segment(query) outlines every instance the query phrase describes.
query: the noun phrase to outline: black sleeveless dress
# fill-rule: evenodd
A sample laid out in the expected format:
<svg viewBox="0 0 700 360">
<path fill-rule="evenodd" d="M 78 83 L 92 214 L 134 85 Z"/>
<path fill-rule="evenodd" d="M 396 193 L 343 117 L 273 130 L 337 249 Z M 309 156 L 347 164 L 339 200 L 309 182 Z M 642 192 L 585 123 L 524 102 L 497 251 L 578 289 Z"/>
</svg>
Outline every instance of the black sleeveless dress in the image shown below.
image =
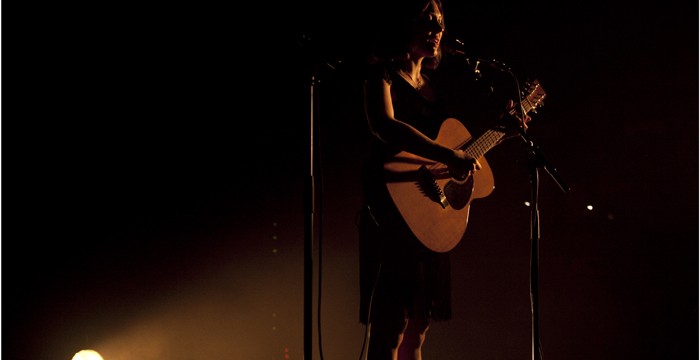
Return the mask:
<svg viewBox="0 0 700 360">
<path fill-rule="evenodd" d="M 363 185 L 364 203 L 359 219 L 360 293 L 360 321 L 367 325 L 371 310 L 373 314 L 399 309 L 409 318 L 419 317 L 438 321 L 451 319 L 451 286 L 449 253 L 433 252 L 423 245 L 412 233 L 394 205 L 386 188 L 383 176 L 383 161 L 400 151 L 373 137 L 372 149 L 363 169 Z M 393 69 L 382 65 L 372 65 L 367 76 L 382 77 L 390 82 L 396 118 L 410 124 L 431 138 L 435 138 L 445 117 L 440 105 L 422 95 Z"/>
</svg>

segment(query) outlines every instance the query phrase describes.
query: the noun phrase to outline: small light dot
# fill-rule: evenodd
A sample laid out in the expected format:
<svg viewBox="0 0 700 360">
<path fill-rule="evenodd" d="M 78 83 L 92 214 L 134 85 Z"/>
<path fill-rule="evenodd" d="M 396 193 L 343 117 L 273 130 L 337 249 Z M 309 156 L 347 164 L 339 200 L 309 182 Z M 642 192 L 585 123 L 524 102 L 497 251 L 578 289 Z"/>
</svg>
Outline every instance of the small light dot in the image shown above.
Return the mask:
<svg viewBox="0 0 700 360">
<path fill-rule="evenodd" d="M 272 253 L 278 253 L 278 249 L 277 248 L 273 248 L 275 249 L 272 249 Z"/>
<path fill-rule="evenodd" d="M 277 240 L 278 239 L 277 235 L 273 235 L 272 238 L 273 240 Z"/>
<path fill-rule="evenodd" d="M 593 210 L 593 206 L 592 205 L 588 205 L 585 207 L 589 210 Z"/>
<path fill-rule="evenodd" d="M 525 201 L 524 204 L 524 205 L 529 207 L 531 205 L 529 201 Z"/>
</svg>

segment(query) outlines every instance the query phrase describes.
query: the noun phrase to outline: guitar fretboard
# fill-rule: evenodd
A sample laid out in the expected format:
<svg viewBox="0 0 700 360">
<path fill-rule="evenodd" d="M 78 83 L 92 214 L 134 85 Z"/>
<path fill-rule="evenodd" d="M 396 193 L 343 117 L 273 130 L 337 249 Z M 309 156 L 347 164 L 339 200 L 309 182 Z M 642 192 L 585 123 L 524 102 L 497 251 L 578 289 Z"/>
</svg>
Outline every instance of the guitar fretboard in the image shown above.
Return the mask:
<svg viewBox="0 0 700 360">
<path fill-rule="evenodd" d="M 465 148 L 461 149 L 473 158 L 477 159 L 481 157 L 485 154 L 499 142 L 505 134 L 505 132 L 495 129 L 488 130 L 474 141 L 467 144 Z"/>
<path fill-rule="evenodd" d="M 505 134 L 501 127 L 497 127 L 488 130 L 478 138 L 472 142 L 467 143 L 460 148 L 473 158 L 477 159 L 483 156 L 501 140 Z M 522 109 L 522 113 L 526 114 L 534 110 L 541 105 L 546 95 L 538 80 L 534 80 L 532 84 L 529 85 L 529 94 L 523 98 L 521 103 Z M 515 115 L 515 109 L 510 111 L 510 115 Z"/>
</svg>

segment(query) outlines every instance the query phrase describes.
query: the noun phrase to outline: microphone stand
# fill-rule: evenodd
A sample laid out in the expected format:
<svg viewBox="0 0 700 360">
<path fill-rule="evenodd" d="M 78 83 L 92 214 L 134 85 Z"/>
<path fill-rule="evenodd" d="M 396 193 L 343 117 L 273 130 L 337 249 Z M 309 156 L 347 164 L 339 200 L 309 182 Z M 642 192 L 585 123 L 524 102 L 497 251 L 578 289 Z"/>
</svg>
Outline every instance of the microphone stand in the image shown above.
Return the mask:
<svg viewBox="0 0 700 360">
<path fill-rule="evenodd" d="M 566 192 L 570 190 L 556 170 L 544 157 L 540 149 L 529 137 L 523 128 L 520 129 L 520 137 L 528 144 L 528 166 L 531 188 L 531 233 L 530 288 L 532 320 L 531 342 L 532 352 L 532 360 L 542 360 L 542 349 L 539 332 L 539 250 L 540 230 L 538 198 L 539 182 L 539 176 L 538 169 L 543 167 L 554 180 L 562 191 Z M 487 60 L 477 59 L 475 70 L 478 77 L 479 75 L 479 63 L 484 62 L 491 66 L 496 68 L 509 74 L 514 81 L 515 88 L 518 92 L 520 88 L 517 77 L 506 65 L 494 60 Z M 521 102 L 520 101 L 519 112 L 524 120 L 525 112 Z M 516 98 L 520 99 L 520 95 Z"/>
<path fill-rule="evenodd" d="M 520 137 L 527 143 L 529 157 L 528 166 L 531 188 L 531 248 L 530 277 L 531 306 L 532 318 L 532 360 L 542 360 L 542 349 L 539 334 L 539 243 L 540 237 L 538 200 L 539 178 L 538 168 L 544 168 L 547 172 L 555 181 L 562 191 L 566 192 L 570 189 L 563 181 L 556 170 L 544 157 L 539 148 L 533 141 L 529 139 L 526 133 L 522 131 Z"/>
<path fill-rule="evenodd" d="M 304 239 L 304 344 L 303 349 L 304 359 L 312 359 L 312 317 L 313 291 L 312 287 L 313 281 L 313 243 L 315 193 L 314 163 L 314 149 L 315 115 L 314 111 L 317 96 L 315 89 L 317 82 L 317 75 L 315 70 L 311 76 L 309 87 L 310 108 L 309 141 L 309 171 L 304 192 L 305 235 Z"/>
<path fill-rule="evenodd" d="M 314 158 L 317 126 L 316 121 L 318 116 L 316 111 L 319 107 L 318 102 L 320 97 L 316 87 L 321 83 L 320 76 L 321 70 L 326 69 L 335 70 L 334 61 L 326 60 L 318 53 L 319 49 L 314 47 L 313 40 L 308 34 L 303 34 L 298 41 L 298 45 L 306 50 L 309 57 L 311 65 L 309 87 L 309 98 L 310 102 L 309 113 L 309 171 L 304 189 L 304 295 L 303 359 L 312 359 L 313 343 L 312 339 L 313 327 L 313 291 L 314 249 L 313 245 L 314 239 L 314 228 L 316 195 L 314 171 L 316 162 Z M 319 286 L 321 286 L 321 279 L 319 274 Z M 321 264 L 319 258 L 319 269 Z M 321 251 L 319 243 L 319 252 Z M 319 347 L 321 346 L 319 338 Z M 319 287 L 319 295 L 321 290 Z"/>
<path fill-rule="evenodd" d="M 571 189 L 566 185 L 554 167 L 545 159 L 540 150 L 528 136 L 524 129 L 520 129 L 520 137 L 527 143 L 529 156 L 528 165 L 531 187 L 531 249 L 530 280 L 532 323 L 532 360 L 542 360 L 542 352 L 539 334 L 539 243 L 540 237 L 538 200 L 539 178 L 538 168 L 544 168 L 564 193 Z M 495 60 L 488 60 L 467 57 L 464 48 L 464 42 L 458 39 L 447 39 L 443 47 L 448 53 L 455 55 L 466 61 L 467 65 L 472 68 L 477 79 L 481 77 L 480 63 L 484 63 L 488 66 L 508 74 L 514 81 L 516 98 L 520 99 L 519 93 L 520 89 L 516 75 L 506 65 Z M 519 108 L 520 115 L 524 117 L 525 113 L 521 102 Z"/>
<path fill-rule="evenodd" d="M 312 323 L 313 317 L 312 311 L 313 305 L 313 288 L 314 250 L 313 246 L 314 234 L 315 204 L 315 181 L 314 172 L 315 164 L 314 155 L 315 151 L 316 113 L 318 95 L 316 89 L 318 82 L 318 65 L 316 59 L 313 59 L 313 52 L 310 35 L 302 34 L 297 40 L 297 45 L 304 50 L 309 62 L 309 104 L 309 116 L 308 171 L 303 188 L 304 237 L 303 308 L 303 359 L 312 359 L 312 335 L 313 327 Z"/>
</svg>

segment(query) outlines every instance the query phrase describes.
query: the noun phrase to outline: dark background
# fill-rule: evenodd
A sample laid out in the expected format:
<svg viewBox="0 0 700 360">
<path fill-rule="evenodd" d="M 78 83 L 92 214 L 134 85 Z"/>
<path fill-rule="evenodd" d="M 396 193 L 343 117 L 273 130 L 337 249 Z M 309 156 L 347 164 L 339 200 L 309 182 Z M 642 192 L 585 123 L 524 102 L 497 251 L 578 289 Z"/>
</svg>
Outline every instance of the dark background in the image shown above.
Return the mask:
<svg viewBox="0 0 700 360">
<path fill-rule="evenodd" d="M 376 9 L 374 2 L 315 2 L 306 4 L 242 4 L 237 6 L 152 4 L 50 5 L 16 13 L 5 26 L 3 151 L 2 354 L 6 359 L 69 359 L 82 348 L 98 349 L 105 359 L 302 359 L 305 222 L 304 192 L 310 176 L 311 83 L 315 84 L 314 173 L 316 196 L 314 239 L 314 353 L 308 358 L 351 359 L 359 357 L 364 330 L 357 320 L 358 294 L 354 217 L 359 205 L 358 171 L 366 146 L 356 109 L 358 56 L 371 39 L 368 25 Z M 534 117 L 529 133 L 572 190 L 564 194 L 546 172 L 540 171 L 540 331 L 545 359 L 697 359 L 698 351 L 698 8 L 679 1 L 545 4 L 445 1 L 448 35 L 463 39 L 474 56 L 500 59 L 523 80 L 537 78 L 548 94 L 544 105 Z M 425 347 L 425 358 L 507 359 L 530 356 L 529 250 L 530 191 L 525 144 L 513 139 L 486 155 L 497 182 L 493 195 L 473 203 L 466 237 L 454 251 L 454 320 L 432 325 Z"/>
</svg>

